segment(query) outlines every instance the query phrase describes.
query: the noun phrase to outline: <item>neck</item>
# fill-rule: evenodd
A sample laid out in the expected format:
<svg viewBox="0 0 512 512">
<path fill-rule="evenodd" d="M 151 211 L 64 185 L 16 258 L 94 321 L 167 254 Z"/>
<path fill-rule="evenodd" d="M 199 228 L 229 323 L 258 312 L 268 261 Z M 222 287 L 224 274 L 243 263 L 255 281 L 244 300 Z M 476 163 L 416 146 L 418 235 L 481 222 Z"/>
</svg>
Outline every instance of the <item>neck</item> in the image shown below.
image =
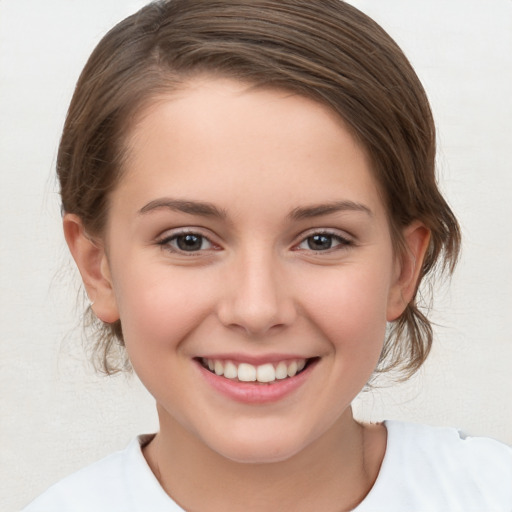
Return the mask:
<svg viewBox="0 0 512 512">
<path fill-rule="evenodd" d="M 160 414 L 161 430 L 144 450 L 144 454 L 152 470 L 166 492 L 186 510 L 198 510 L 212 512 L 223 510 L 243 510 L 247 512 L 269 510 L 273 504 L 279 503 L 279 509 L 301 512 L 322 510 L 331 511 L 350 510 L 359 504 L 369 491 L 376 479 L 385 449 L 385 428 L 366 428 L 354 420 L 350 408 L 324 435 L 298 453 L 283 461 L 259 464 L 234 462 L 213 451 L 179 424 L 168 417 L 163 420 Z"/>
</svg>

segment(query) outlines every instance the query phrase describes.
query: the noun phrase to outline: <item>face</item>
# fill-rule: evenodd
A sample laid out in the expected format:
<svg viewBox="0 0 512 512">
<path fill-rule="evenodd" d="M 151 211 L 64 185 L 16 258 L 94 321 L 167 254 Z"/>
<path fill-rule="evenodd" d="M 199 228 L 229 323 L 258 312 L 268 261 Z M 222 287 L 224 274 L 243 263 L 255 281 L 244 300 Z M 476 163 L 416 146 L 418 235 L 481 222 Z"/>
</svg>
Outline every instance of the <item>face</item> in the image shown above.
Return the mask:
<svg viewBox="0 0 512 512">
<path fill-rule="evenodd" d="M 288 92 L 255 89 L 227 80 L 203 79 L 153 103 L 139 118 L 127 142 L 128 157 L 121 182 L 112 195 L 101 273 L 112 287 L 112 292 L 96 290 L 96 313 L 102 318 L 121 319 L 126 347 L 136 373 L 157 401 L 162 428 L 181 429 L 198 443 L 230 459 L 240 461 L 285 460 L 320 439 L 350 416 L 350 403 L 371 376 L 382 348 L 387 322 L 400 314 L 400 269 L 394 256 L 385 209 L 364 152 L 340 120 L 321 104 Z"/>
</svg>

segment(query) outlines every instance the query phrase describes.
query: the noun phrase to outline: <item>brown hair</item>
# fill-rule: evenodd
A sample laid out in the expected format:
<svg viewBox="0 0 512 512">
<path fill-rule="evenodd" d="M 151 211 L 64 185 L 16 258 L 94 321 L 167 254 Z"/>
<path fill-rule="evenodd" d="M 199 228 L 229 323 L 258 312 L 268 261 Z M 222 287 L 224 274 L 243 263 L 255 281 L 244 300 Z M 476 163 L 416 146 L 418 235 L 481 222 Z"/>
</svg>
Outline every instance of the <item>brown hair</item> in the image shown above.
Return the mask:
<svg viewBox="0 0 512 512">
<path fill-rule="evenodd" d="M 386 204 L 394 242 L 398 251 L 403 251 L 402 229 L 414 220 L 421 220 L 431 231 L 430 243 L 420 276 L 420 281 L 437 267 L 453 271 L 460 247 L 460 232 L 456 219 L 438 189 L 435 174 L 435 128 L 426 94 L 410 64 L 398 46 L 382 28 L 360 11 L 340 0 L 162 0 L 151 3 L 117 25 L 105 35 L 90 57 L 79 79 L 68 113 L 58 154 L 57 169 L 61 187 L 63 211 L 79 215 L 89 235 L 101 235 L 107 217 L 109 196 L 121 177 L 124 139 L 142 105 L 160 92 L 172 90 L 195 74 L 208 74 L 232 78 L 263 87 L 283 88 L 309 97 L 325 104 L 342 117 L 369 155 Z M 416 295 L 399 319 L 391 324 L 377 371 L 400 370 L 404 377 L 412 375 L 426 359 L 432 343 L 432 328 L 426 316 L 418 309 Z M 104 370 L 110 373 L 122 368 L 112 353 L 124 344 L 120 322 L 108 325 L 93 319 L 89 325 L 95 328 L 96 344 L 95 349 Z"/>
</svg>

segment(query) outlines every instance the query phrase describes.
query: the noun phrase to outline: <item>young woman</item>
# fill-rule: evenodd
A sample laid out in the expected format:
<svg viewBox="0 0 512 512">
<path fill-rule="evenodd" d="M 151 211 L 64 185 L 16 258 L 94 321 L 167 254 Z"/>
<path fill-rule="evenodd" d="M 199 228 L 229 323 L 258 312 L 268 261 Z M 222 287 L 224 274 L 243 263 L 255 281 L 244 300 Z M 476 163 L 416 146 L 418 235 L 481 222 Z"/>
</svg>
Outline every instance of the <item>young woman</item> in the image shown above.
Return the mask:
<svg viewBox="0 0 512 512">
<path fill-rule="evenodd" d="M 402 51 L 374 21 L 344 2 L 291 0 L 219 1 L 172 0 L 152 3 L 113 28 L 93 52 L 81 76 L 68 113 L 57 162 L 62 197 L 64 233 L 83 280 L 97 326 L 97 350 L 108 372 L 130 365 L 156 400 L 160 426 L 158 433 L 139 437 L 127 448 L 61 481 L 24 510 L 168 510 L 421 511 L 512 510 L 512 449 L 490 439 L 463 437 L 456 431 L 394 422 L 369 425 L 355 421 L 350 404 L 376 371 L 400 371 L 404 377 L 412 375 L 426 359 L 433 339 L 429 321 L 415 304 L 420 281 L 441 266 L 450 272 L 456 263 L 460 241 L 458 223 L 438 189 L 434 173 L 435 131 L 425 92 Z M 115 360 L 120 348 L 127 359 Z"/>
</svg>

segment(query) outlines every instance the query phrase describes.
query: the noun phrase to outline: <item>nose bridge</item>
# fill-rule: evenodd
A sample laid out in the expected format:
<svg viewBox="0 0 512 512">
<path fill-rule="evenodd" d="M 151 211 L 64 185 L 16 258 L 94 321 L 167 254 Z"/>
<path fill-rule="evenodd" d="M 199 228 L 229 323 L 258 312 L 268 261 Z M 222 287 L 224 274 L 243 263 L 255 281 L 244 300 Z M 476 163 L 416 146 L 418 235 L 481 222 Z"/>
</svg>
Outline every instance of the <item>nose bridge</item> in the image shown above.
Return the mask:
<svg viewBox="0 0 512 512">
<path fill-rule="evenodd" d="M 221 319 L 225 325 L 238 326 L 251 335 L 261 335 L 276 327 L 283 327 L 292 321 L 294 314 L 293 302 L 288 293 L 278 255 L 270 247 L 265 249 L 252 247 L 236 255 L 228 271 L 225 285 L 225 299 L 220 309 Z"/>
</svg>

